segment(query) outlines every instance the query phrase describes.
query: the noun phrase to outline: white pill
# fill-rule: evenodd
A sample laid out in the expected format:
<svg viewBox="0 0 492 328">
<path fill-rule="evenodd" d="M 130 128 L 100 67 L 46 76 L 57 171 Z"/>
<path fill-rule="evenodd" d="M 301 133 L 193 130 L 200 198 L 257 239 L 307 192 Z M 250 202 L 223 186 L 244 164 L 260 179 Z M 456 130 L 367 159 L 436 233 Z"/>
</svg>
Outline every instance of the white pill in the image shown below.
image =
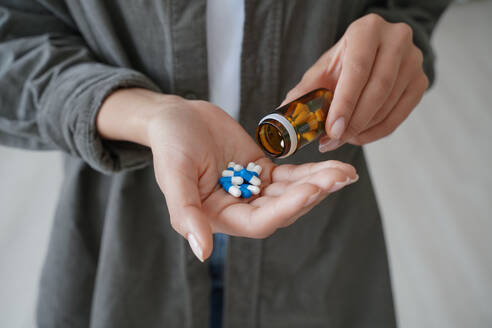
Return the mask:
<svg viewBox="0 0 492 328">
<path fill-rule="evenodd" d="M 229 168 L 233 168 L 236 164 L 233 162 L 229 162 L 227 166 Z"/>
<path fill-rule="evenodd" d="M 254 176 L 250 179 L 249 183 L 252 185 L 257 186 L 259 186 L 261 183 L 261 181 L 258 177 Z"/>
<path fill-rule="evenodd" d="M 244 179 L 242 177 L 236 176 L 232 176 L 231 179 L 231 183 L 235 185 L 239 185 L 244 183 Z"/>
<path fill-rule="evenodd" d="M 255 163 L 251 162 L 249 163 L 248 164 L 246 169 L 249 171 L 253 171 L 255 167 Z"/>
<path fill-rule="evenodd" d="M 236 186 L 232 185 L 234 186 L 230 186 L 228 190 L 227 190 L 229 194 L 230 194 L 235 197 L 236 197 L 236 198 L 241 196 L 241 191 L 238 186 Z"/>
<path fill-rule="evenodd" d="M 256 195 L 260 193 L 260 188 L 257 186 L 252 185 L 248 185 L 247 188 L 252 194 Z"/>
<path fill-rule="evenodd" d="M 259 176 L 260 175 L 262 171 L 262 167 L 259 165 L 255 165 L 254 169 L 252 171 L 256 172 Z"/>
<path fill-rule="evenodd" d="M 243 168 L 243 166 L 239 164 L 236 164 L 234 167 L 234 171 L 241 171 Z"/>
<path fill-rule="evenodd" d="M 230 177 L 234 176 L 234 171 L 228 170 L 223 170 L 222 172 L 222 176 L 225 177 Z"/>
</svg>

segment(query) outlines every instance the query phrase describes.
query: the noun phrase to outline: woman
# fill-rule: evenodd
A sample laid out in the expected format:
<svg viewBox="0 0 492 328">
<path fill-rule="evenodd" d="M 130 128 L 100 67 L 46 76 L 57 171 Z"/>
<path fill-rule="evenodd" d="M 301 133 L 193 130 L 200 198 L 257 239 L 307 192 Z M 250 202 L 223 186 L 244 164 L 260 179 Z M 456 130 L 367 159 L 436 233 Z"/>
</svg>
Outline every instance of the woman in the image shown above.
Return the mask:
<svg viewBox="0 0 492 328">
<path fill-rule="evenodd" d="M 65 327 L 206 326 L 210 317 L 211 278 L 208 265 L 194 259 L 193 252 L 202 262 L 213 253 L 212 233 L 229 235 L 224 276 L 224 327 L 326 327 L 396 326 L 386 251 L 379 213 L 361 147 L 392 132 L 410 114 L 433 78 L 433 56 L 429 42 L 430 33 L 448 1 L 272 1 L 245 1 L 240 62 L 239 124 L 220 108 L 205 100 L 215 92 L 207 73 L 211 59 L 207 60 L 206 1 L 151 0 L 143 2 L 37 0 L 1 0 L 0 43 L 0 141 L 6 145 L 35 149 L 59 149 L 65 153 L 65 176 L 40 287 L 37 322 L 40 327 Z M 266 158 L 250 137 L 260 117 L 274 108 L 317 87 L 336 88 L 326 125 L 326 136 L 320 139 L 319 153 L 312 144 L 282 163 L 299 164 L 277 166 Z M 244 163 L 255 161 L 264 167 L 262 196 L 246 204 L 219 189 L 216 178 L 229 161 Z M 220 325 L 220 316 L 211 322 Z"/>
</svg>

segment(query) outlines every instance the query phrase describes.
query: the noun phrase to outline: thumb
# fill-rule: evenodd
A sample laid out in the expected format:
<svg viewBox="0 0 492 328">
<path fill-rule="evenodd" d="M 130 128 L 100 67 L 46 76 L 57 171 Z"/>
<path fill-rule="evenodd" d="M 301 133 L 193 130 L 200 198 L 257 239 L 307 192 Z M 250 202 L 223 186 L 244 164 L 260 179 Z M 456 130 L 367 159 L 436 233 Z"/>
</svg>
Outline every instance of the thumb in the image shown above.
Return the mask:
<svg viewBox="0 0 492 328">
<path fill-rule="evenodd" d="M 345 47 L 345 40 L 342 38 L 331 48 L 322 55 L 313 66 L 312 66 L 306 71 L 301 80 L 295 87 L 288 92 L 280 107 L 296 99 L 317 88 L 327 88 L 334 91 L 338 80 L 340 76 L 343 54 Z"/>
<path fill-rule="evenodd" d="M 190 162 L 186 163 L 181 162 L 180 165 L 175 165 L 169 166 L 169 160 L 166 166 L 160 170 L 156 166 L 156 178 L 161 189 L 165 196 L 170 215 L 170 222 L 173 228 L 180 234 L 187 239 L 192 250 L 198 258 L 202 262 L 211 255 L 213 247 L 213 242 L 212 231 L 207 218 L 201 207 L 201 201 L 198 186 L 199 175 L 197 168 L 193 166 Z"/>
</svg>

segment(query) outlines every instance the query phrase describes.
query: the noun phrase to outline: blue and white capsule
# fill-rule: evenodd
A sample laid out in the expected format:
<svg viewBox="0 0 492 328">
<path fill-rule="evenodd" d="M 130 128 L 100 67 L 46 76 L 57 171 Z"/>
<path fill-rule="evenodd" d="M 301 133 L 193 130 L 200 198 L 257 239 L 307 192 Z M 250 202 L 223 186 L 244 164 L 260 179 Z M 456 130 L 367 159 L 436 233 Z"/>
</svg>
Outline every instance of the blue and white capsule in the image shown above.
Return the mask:
<svg viewBox="0 0 492 328">
<path fill-rule="evenodd" d="M 229 177 L 240 176 L 240 172 L 235 171 L 230 169 L 227 169 L 222 171 L 222 177 Z"/>
<path fill-rule="evenodd" d="M 259 186 L 261 183 L 261 181 L 256 175 L 249 171 L 245 169 L 243 169 L 239 172 L 239 176 L 240 176 L 246 181 L 251 184 L 255 186 Z"/>
<path fill-rule="evenodd" d="M 260 175 L 262 171 L 262 167 L 259 165 L 255 165 L 254 169 L 252 170 L 255 172 L 259 175 Z"/>
<path fill-rule="evenodd" d="M 254 195 L 258 195 L 260 192 L 260 188 L 258 186 L 250 185 L 243 184 L 242 186 L 244 186 Z"/>
<path fill-rule="evenodd" d="M 262 168 L 261 166 L 256 164 L 252 162 L 250 162 L 247 166 L 247 168 L 245 168 L 256 176 L 259 176 L 262 170 Z"/>
<path fill-rule="evenodd" d="M 252 192 L 248 189 L 248 185 L 242 184 L 244 185 L 240 185 L 239 188 L 241 192 L 241 196 L 244 198 L 250 198 L 252 196 Z"/>
<path fill-rule="evenodd" d="M 222 177 L 219 179 L 219 183 L 230 183 L 234 185 L 240 185 L 244 183 L 244 179 L 242 177 L 238 176 L 233 176 L 231 177 Z"/>
<path fill-rule="evenodd" d="M 239 186 L 233 184 L 228 182 L 221 182 L 222 187 L 228 192 L 228 193 L 237 198 L 241 196 L 242 194 L 242 193 Z"/>
<path fill-rule="evenodd" d="M 239 164 L 235 164 L 237 163 L 231 161 L 231 162 L 228 163 L 227 168 L 226 170 L 239 172 L 242 168 L 243 170 L 243 166 Z"/>
</svg>

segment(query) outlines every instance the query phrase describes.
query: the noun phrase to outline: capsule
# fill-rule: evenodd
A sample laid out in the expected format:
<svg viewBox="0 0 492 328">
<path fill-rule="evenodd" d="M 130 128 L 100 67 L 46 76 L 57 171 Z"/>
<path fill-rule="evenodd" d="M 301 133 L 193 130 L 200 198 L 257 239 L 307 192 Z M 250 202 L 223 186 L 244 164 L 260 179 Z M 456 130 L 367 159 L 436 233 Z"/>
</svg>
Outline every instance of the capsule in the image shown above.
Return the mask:
<svg viewBox="0 0 492 328">
<path fill-rule="evenodd" d="M 252 192 L 249 190 L 247 186 L 249 185 L 240 185 L 239 188 L 241 192 L 241 196 L 244 198 L 250 198 L 252 196 Z"/>
<path fill-rule="evenodd" d="M 256 164 L 252 162 L 251 162 L 247 165 L 246 169 L 252 173 L 257 176 L 259 176 L 262 170 L 262 168 L 261 166 Z"/>
<path fill-rule="evenodd" d="M 237 198 L 241 196 L 242 193 L 239 187 L 228 182 L 222 182 L 221 184 L 224 190 L 226 191 L 233 196 Z"/>
<path fill-rule="evenodd" d="M 230 183 L 234 185 L 239 185 L 244 183 L 244 179 L 242 177 L 238 176 L 233 176 L 231 177 L 222 177 L 219 179 L 219 183 L 223 183 L 224 182 Z"/>
<path fill-rule="evenodd" d="M 261 184 L 261 180 L 251 172 L 245 169 L 243 169 L 239 172 L 239 176 L 241 176 L 244 180 L 253 185 L 258 186 Z"/>
<path fill-rule="evenodd" d="M 246 186 L 247 189 L 254 195 L 258 195 L 260 192 L 260 188 L 258 186 L 250 185 L 244 185 L 242 186 Z"/>
</svg>

